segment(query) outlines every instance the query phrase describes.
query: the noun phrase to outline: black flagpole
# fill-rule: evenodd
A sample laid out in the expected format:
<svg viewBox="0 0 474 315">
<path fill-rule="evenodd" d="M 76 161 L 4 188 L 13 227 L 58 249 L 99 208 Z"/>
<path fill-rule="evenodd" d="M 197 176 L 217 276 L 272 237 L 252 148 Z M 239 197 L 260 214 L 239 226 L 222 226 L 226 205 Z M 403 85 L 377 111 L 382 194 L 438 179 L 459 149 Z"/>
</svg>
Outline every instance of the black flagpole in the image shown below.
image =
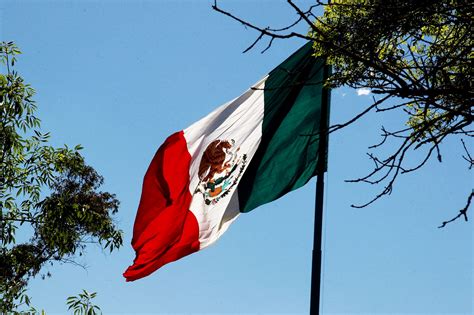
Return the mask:
<svg viewBox="0 0 474 315">
<path fill-rule="evenodd" d="M 312 260 L 311 291 L 310 306 L 310 315 L 320 315 L 321 285 L 321 271 L 322 251 L 321 247 L 322 243 L 323 203 L 324 199 L 324 173 L 326 169 L 326 164 L 328 137 L 328 122 L 329 118 L 328 114 L 329 108 L 329 94 L 330 92 L 328 88 L 323 88 L 322 91 L 321 117 L 320 128 L 320 139 L 318 161 L 318 172 L 316 188 L 315 213 L 314 232 Z M 323 77 L 325 81 L 329 74 L 329 66 L 325 65 L 323 69 Z"/>
</svg>

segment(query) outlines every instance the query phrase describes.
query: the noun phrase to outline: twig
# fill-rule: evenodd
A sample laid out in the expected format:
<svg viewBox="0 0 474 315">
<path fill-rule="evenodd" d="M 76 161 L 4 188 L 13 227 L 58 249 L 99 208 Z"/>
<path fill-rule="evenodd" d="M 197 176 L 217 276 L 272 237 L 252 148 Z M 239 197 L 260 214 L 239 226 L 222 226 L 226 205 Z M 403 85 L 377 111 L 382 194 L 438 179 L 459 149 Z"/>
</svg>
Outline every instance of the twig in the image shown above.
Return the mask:
<svg viewBox="0 0 474 315">
<path fill-rule="evenodd" d="M 440 228 L 442 228 L 446 226 L 447 224 L 452 222 L 463 216 L 465 221 L 468 222 L 467 211 L 471 203 L 471 201 L 474 195 L 474 189 L 469 196 L 467 202 L 466 206 L 460 210 L 459 209 L 459 214 L 453 218 L 447 221 L 444 221 L 441 226 L 437 227 Z"/>
<path fill-rule="evenodd" d="M 470 164 L 468 169 L 471 170 L 474 165 L 474 160 L 471 156 L 463 139 L 461 139 L 461 141 L 463 145 L 463 147 L 467 155 L 467 157 L 463 155 L 462 157 Z"/>
</svg>

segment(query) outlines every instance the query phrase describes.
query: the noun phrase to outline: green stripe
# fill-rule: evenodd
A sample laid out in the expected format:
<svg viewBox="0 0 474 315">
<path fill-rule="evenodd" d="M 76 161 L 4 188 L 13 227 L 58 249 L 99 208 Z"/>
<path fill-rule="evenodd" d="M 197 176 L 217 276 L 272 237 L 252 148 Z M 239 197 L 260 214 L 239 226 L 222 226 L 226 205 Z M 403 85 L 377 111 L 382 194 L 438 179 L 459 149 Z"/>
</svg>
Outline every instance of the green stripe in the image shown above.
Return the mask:
<svg viewBox="0 0 474 315">
<path fill-rule="evenodd" d="M 319 139 L 318 133 L 321 120 L 321 108 L 323 96 L 323 78 L 324 60 L 313 58 L 311 42 L 301 48 L 271 72 L 265 83 L 264 98 L 264 118 L 262 128 L 262 139 L 258 149 L 241 180 L 238 187 L 239 204 L 241 212 L 248 212 L 260 205 L 270 202 L 306 184 L 310 178 L 317 174 Z"/>
</svg>

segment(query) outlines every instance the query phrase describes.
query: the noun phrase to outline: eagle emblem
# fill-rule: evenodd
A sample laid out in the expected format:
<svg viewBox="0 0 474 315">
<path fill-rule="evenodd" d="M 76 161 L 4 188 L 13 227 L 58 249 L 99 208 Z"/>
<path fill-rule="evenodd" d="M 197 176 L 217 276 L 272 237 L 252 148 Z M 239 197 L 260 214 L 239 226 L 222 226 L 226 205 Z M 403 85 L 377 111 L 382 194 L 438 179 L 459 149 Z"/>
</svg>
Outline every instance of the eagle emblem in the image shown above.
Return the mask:
<svg viewBox="0 0 474 315">
<path fill-rule="evenodd" d="M 193 194 L 202 194 L 204 200 L 207 205 L 215 204 L 229 193 L 237 183 L 244 170 L 247 158 L 246 154 L 239 156 L 240 147 L 235 148 L 235 142 L 233 139 L 229 140 L 221 140 L 217 139 L 210 143 L 205 150 L 201 158 L 198 171 L 199 182 Z"/>
</svg>

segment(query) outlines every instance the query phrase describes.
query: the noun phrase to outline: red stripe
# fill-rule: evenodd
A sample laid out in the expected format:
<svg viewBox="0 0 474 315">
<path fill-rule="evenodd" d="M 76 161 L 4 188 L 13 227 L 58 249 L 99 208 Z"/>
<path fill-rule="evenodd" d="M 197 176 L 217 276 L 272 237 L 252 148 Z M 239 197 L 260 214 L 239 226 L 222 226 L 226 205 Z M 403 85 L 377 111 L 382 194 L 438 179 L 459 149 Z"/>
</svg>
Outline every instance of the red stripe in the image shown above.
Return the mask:
<svg viewBox="0 0 474 315">
<path fill-rule="evenodd" d="M 136 257 L 133 264 L 123 274 L 127 281 L 133 281 L 148 275 L 167 263 L 174 261 L 199 250 L 199 230 L 197 220 L 189 208 L 192 197 L 189 191 L 189 170 L 191 157 L 187 149 L 186 142 L 182 131 L 170 136 L 157 151 L 144 177 L 142 194 L 134 226 L 132 245 L 136 253 Z"/>
</svg>

